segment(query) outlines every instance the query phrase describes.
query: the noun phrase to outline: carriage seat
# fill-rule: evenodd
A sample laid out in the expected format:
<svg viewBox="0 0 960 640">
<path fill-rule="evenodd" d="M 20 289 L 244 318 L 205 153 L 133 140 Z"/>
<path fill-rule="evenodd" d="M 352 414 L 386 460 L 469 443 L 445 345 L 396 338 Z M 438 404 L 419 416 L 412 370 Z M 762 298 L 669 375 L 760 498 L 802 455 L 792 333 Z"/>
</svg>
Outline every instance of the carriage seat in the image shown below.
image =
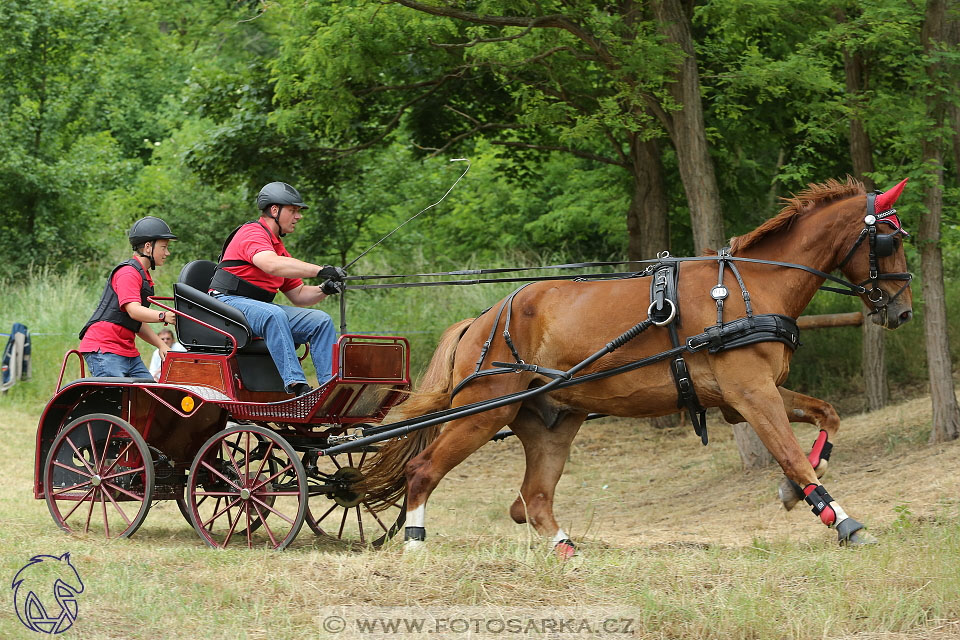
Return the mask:
<svg viewBox="0 0 960 640">
<path fill-rule="evenodd" d="M 255 391 L 284 391 L 283 383 L 263 339 L 254 336 L 242 312 L 207 294 L 216 266 L 213 262 L 206 260 L 196 260 L 185 264 L 173 286 L 175 309 L 230 334 L 237 342 L 237 359 L 245 388 Z M 229 353 L 232 348 L 232 341 L 224 335 L 184 318 L 177 323 L 178 340 L 188 352 L 205 353 Z"/>
</svg>

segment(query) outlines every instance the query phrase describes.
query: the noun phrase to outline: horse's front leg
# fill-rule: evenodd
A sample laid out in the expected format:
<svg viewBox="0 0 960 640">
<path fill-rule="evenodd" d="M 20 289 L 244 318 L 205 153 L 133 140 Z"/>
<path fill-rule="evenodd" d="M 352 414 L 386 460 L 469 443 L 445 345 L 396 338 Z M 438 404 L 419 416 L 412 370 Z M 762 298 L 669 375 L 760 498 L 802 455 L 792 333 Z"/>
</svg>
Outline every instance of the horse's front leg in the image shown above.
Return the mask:
<svg viewBox="0 0 960 640">
<path fill-rule="evenodd" d="M 772 382 L 760 388 L 734 385 L 731 389 L 724 391 L 724 401 L 751 424 L 764 444 L 781 466 L 786 476 L 800 487 L 813 512 L 826 525 L 837 530 L 840 544 L 862 544 L 875 542 L 875 538 L 865 532 L 863 525 L 849 516 L 819 481 L 810 460 L 805 456 L 792 430 L 778 389 Z"/>
<path fill-rule="evenodd" d="M 840 419 L 834 407 L 829 403 L 819 399 L 792 391 L 783 387 L 778 387 L 783 402 L 785 411 L 791 422 L 805 422 L 819 427 L 820 431 L 807 457 L 814 469 L 818 478 L 823 478 L 826 473 L 834 439 L 840 425 Z M 801 487 L 791 482 L 789 478 L 784 477 L 778 488 L 778 495 L 786 510 L 790 510 L 804 497 Z"/>
</svg>

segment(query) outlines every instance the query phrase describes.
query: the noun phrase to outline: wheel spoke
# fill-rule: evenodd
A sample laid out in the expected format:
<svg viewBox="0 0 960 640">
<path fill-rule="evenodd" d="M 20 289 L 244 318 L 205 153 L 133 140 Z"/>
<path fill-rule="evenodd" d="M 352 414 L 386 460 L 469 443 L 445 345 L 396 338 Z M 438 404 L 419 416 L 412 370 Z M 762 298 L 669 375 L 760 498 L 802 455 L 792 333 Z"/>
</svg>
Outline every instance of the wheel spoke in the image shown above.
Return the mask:
<svg viewBox="0 0 960 640">
<path fill-rule="evenodd" d="M 240 500 L 239 496 L 238 496 L 232 503 L 228 504 L 225 508 L 215 512 L 208 520 L 202 523 L 202 527 L 205 528 L 209 525 L 216 519 L 220 517 L 225 511 L 227 511 L 235 504 Z M 219 506 L 219 497 L 215 508 Z M 228 512 L 228 522 L 230 517 Z M 212 525 L 210 528 L 212 529 Z"/>
<path fill-rule="evenodd" d="M 274 447 L 274 443 L 271 439 L 266 454 L 261 461 L 256 473 L 253 477 L 255 478 L 259 478 L 264 466 L 271 455 L 272 451 Z"/>
<path fill-rule="evenodd" d="M 100 467 L 100 462 L 97 453 L 92 432 L 92 421 L 87 421 L 87 431 L 89 439 L 91 452 L 93 459 L 94 465 L 98 470 Z"/>
<path fill-rule="evenodd" d="M 225 452 L 238 477 L 242 477 L 243 475 L 238 466 L 235 459 L 233 454 L 228 450 L 227 445 L 227 438 L 224 438 L 221 442 L 221 450 L 227 449 Z M 234 447 L 235 451 L 239 449 L 239 436 L 238 441 Z"/>
<path fill-rule="evenodd" d="M 73 442 L 69 437 L 65 437 L 64 439 L 69 445 L 75 453 L 77 458 L 81 461 L 84 467 L 90 472 L 91 476 L 97 474 L 89 465 L 86 460 L 80 452 Z"/>
<path fill-rule="evenodd" d="M 142 502 L 145 496 L 133 493 L 114 484 L 104 481 L 103 485 L 111 488 L 119 492 L 132 498 L 137 501 Z"/>
<path fill-rule="evenodd" d="M 84 502 L 85 502 L 88 496 L 95 491 L 95 487 L 91 487 L 84 495 L 74 506 L 62 519 L 65 523 L 78 507 Z M 59 512 L 59 506 L 58 509 Z"/>
<path fill-rule="evenodd" d="M 83 477 L 92 478 L 94 474 L 87 474 L 80 470 L 76 467 L 71 467 L 62 463 L 58 460 L 54 460 L 53 463 L 54 465 L 75 473 Z"/>
<path fill-rule="evenodd" d="M 258 505 L 255 503 L 253 505 L 257 512 L 258 516 L 272 543 L 274 547 L 278 546 L 276 539 L 270 527 L 267 522 L 266 518 L 261 511 Z"/>
<path fill-rule="evenodd" d="M 126 454 L 135 443 L 132 437 L 129 442 L 113 461 L 108 468 L 103 471 L 103 474 L 106 475 L 112 472 L 114 468 L 118 463 Z"/>
<path fill-rule="evenodd" d="M 242 488 L 221 473 L 204 460 L 200 463 L 230 485 L 234 487 L 239 492 Z"/>
<path fill-rule="evenodd" d="M 342 539 L 345 525 L 346 521 L 349 511 L 349 509 L 343 508 L 343 515 L 340 526 L 338 534 L 338 538 Z"/>
<path fill-rule="evenodd" d="M 222 544 L 223 549 L 228 545 L 231 538 L 235 530 L 236 525 L 239 521 L 241 513 L 237 513 L 236 519 L 232 523 Z M 230 516 L 228 512 L 228 523 L 230 520 Z M 242 505 L 239 507 L 242 512 L 243 508 Z M 249 530 L 247 533 L 248 537 L 250 535 Z"/>
<path fill-rule="evenodd" d="M 385 526 L 376 513 L 372 509 L 367 501 L 362 503 L 366 506 L 367 512 L 376 520 L 379 525 L 385 532 L 389 532 L 389 528 Z"/>
<path fill-rule="evenodd" d="M 110 493 L 106 491 L 104 491 L 107 497 L 126 522 L 128 526 L 132 524 L 131 520 L 129 519 Z"/>
<path fill-rule="evenodd" d="M 194 495 L 199 496 L 203 496 L 205 500 L 205 498 L 209 496 L 213 497 L 222 496 L 235 496 L 238 494 L 235 492 L 208 492 L 204 492 L 195 492 Z M 198 508 L 202 500 L 197 503 Z"/>
<path fill-rule="evenodd" d="M 114 427 L 113 423 L 108 423 L 109 425 L 107 436 L 104 442 L 103 452 L 100 458 L 102 461 L 106 461 L 107 457 L 107 453 L 109 446 L 112 433 Z"/>
<path fill-rule="evenodd" d="M 244 458 L 244 472 L 243 476 L 245 485 L 248 482 L 250 477 L 249 473 L 250 461 L 250 431 L 245 432 L 246 446 Z M 249 528 L 249 509 L 247 510 L 248 518 L 248 530 Z"/>
<path fill-rule="evenodd" d="M 361 544 L 365 544 L 364 530 L 363 528 L 361 512 L 359 504 L 356 506 L 357 522 L 359 529 L 360 540 Z"/>
<path fill-rule="evenodd" d="M 294 520 L 291 519 L 284 514 L 278 511 L 269 505 L 265 502 L 261 500 L 255 495 L 251 495 L 250 498 L 263 506 L 271 512 L 276 514 L 279 517 L 283 519 L 293 526 Z"/>
<path fill-rule="evenodd" d="M 141 472 L 145 471 L 145 466 L 134 468 L 121 472 L 101 477 L 101 480 L 109 480 L 123 476 Z"/>
<path fill-rule="evenodd" d="M 100 500 L 102 507 L 103 516 L 105 528 L 105 534 L 106 538 L 110 538 L 109 522 L 107 513 L 106 502 L 103 497 L 106 490 L 101 487 L 100 494 Z"/>
<path fill-rule="evenodd" d="M 62 495 L 64 493 L 78 489 L 83 486 L 91 484 L 87 481 L 79 484 L 64 488 L 51 492 L 52 496 Z"/>
<path fill-rule="evenodd" d="M 293 463 L 289 462 L 286 467 L 285 467 L 276 473 L 272 476 L 268 478 L 256 485 L 251 487 L 251 492 L 259 490 L 261 486 L 262 487 L 293 468 Z"/>
</svg>

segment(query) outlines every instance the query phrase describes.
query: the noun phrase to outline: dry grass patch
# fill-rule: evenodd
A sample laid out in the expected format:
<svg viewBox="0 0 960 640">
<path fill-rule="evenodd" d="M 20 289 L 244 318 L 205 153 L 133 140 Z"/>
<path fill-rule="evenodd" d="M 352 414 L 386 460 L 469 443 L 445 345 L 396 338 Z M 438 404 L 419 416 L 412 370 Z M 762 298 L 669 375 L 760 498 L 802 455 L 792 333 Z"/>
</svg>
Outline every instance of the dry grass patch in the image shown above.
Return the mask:
<svg viewBox="0 0 960 640">
<path fill-rule="evenodd" d="M 546 611 L 569 617 L 608 615 L 632 620 L 633 638 L 941 638 L 957 634 L 960 604 L 960 442 L 935 447 L 924 443 L 930 420 L 928 399 L 921 399 L 844 421 L 825 482 L 850 512 L 881 537 L 881 546 L 856 550 L 837 548 L 834 535 L 803 507 L 787 514 L 776 501 L 777 469 L 742 473 L 729 427 L 713 418 L 710 447 L 702 447 L 687 426 L 661 431 L 632 420 L 587 422 L 576 442 L 557 493 L 557 516 L 583 552 L 567 564 L 558 562 L 531 528 L 515 525 L 506 513 L 522 478 L 523 458 L 518 440 L 488 444 L 449 475 L 434 494 L 427 512 L 428 546 L 425 553 L 404 555 L 397 540 L 379 552 L 347 547 L 313 536 L 306 528 L 286 552 L 231 550 L 218 552 L 206 548 L 171 503 L 155 504 L 141 530 L 131 540 L 105 541 L 60 535 L 42 502 L 32 499 L 33 451 L 37 414 L 0 409 L 5 436 L 0 443 L 0 540 L 4 575 L 11 577 L 32 555 L 71 552 L 86 585 L 77 626 L 68 633 L 80 638 L 255 638 L 354 637 L 355 627 L 333 636 L 321 627 L 332 607 L 347 613 L 347 623 L 393 611 L 409 617 L 467 612 L 486 619 Z M 28 637 L 9 606 L 0 607 L 0 638 Z M 798 437 L 805 447 L 814 440 L 814 429 L 797 426 Z M 447 637 L 427 633 L 407 637 Z"/>
</svg>

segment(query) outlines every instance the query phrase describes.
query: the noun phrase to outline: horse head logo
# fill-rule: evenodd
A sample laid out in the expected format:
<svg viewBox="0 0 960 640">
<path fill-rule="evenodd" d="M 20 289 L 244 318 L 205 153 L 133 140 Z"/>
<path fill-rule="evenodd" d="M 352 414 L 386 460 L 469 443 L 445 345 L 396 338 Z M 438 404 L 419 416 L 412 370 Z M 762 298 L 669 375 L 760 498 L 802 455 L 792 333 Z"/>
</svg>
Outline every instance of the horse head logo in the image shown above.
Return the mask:
<svg viewBox="0 0 960 640">
<path fill-rule="evenodd" d="M 14 603 L 18 617 L 24 626 L 35 632 L 49 634 L 59 634 L 71 627 L 78 616 L 77 595 L 83 592 L 84 585 L 76 569 L 71 563 L 69 552 L 60 556 L 42 555 L 34 556 L 27 565 L 20 569 L 14 578 L 11 587 L 14 592 Z"/>
</svg>

